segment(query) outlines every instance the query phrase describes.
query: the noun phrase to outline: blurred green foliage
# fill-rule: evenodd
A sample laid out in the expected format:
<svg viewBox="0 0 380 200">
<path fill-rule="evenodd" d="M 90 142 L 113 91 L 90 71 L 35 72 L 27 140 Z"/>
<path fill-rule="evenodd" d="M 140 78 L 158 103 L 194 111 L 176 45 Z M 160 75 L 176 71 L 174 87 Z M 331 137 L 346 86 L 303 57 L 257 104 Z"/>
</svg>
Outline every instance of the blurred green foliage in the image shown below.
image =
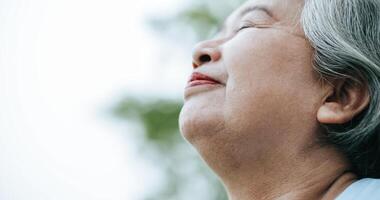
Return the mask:
<svg viewBox="0 0 380 200">
<path fill-rule="evenodd" d="M 222 185 L 218 179 L 202 160 L 197 153 L 182 137 L 178 128 L 178 118 L 182 104 L 182 100 L 162 99 L 163 97 L 152 98 L 143 100 L 136 97 L 127 97 L 117 104 L 114 109 L 114 113 L 118 118 L 134 122 L 143 128 L 143 140 L 140 146 L 145 157 L 154 160 L 157 168 L 161 169 L 164 176 L 163 181 L 160 188 L 152 192 L 147 192 L 145 200 L 228 200 L 227 195 Z M 216 2 L 209 0 L 190 0 L 188 6 L 186 6 L 177 13 L 159 18 L 155 17 L 149 20 L 149 25 L 162 34 L 169 34 L 174 32 L 177 37 L 188 37 L 188 40 L 194 40 L 190 35 L 184 34 L 189 31 L 196 36 L 195 40 L 202 40 L 214 34 L 225 18 L 233 9 L 243 2 L 243 0 L 220 0 Z"/>
<path fill-rule="evenodd" d="M 140 100 L 132 98 L 127 98 L 122 101 L 118 105 L 115 110 L 115 115 L 122 118 L 135 121 L 140 123 L 144 129 L 144 132 L 146 140 L 151 145 L 155 145 L 159 148 L 173 148 L 177 144 L 180 139 L 182 139 L 178 133 L 178 117 L 180 110 L 182 106 L 182 102 L 177 100 L 152 100 L 144 102 Z"/>
</svg>

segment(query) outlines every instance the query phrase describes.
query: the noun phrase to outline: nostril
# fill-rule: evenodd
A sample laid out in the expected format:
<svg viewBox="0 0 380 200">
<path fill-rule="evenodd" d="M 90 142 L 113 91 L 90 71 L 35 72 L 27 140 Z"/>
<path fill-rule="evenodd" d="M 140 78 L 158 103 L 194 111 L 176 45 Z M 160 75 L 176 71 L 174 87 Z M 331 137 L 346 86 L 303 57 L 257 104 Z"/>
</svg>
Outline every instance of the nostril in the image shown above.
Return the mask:
<svg viewBox="0 0 380 200">
<path fill-rule="evenodd" d="M 211 61 L 211 57 L 208 55 L 207 54 L 200 56 L 200 58 L 199 59 L 201 63 L 211 62 L 209 61 Z"/>
<path fill-rule="evenodd" d="M 198 65 L 197 65 L 194 61 L 192 64 L 194 69 L 198 68 L 200 66 Z"/>
</svg>

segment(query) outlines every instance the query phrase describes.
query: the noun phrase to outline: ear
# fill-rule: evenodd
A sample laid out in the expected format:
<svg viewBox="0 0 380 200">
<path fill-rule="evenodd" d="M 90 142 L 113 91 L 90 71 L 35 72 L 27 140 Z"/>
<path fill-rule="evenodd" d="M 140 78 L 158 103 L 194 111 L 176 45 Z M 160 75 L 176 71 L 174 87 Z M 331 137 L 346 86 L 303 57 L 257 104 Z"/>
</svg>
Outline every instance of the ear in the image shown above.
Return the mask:
<svg viewBox="0 0 380 200">
<path fill-rule="evenodd" d="M 351 120 L 368 106 L 370 98 L 367 85 L 355 83 L 352 81 L 344 79 L 345 80 L 339 80 L 332 84 L 327 86 L 327 95 L 323 98 L 323 103 L 319 109 L 317 115 L 317 119 L 320 123 L 327 124 L 343 124 L 348 122 Z"/>
</svg>

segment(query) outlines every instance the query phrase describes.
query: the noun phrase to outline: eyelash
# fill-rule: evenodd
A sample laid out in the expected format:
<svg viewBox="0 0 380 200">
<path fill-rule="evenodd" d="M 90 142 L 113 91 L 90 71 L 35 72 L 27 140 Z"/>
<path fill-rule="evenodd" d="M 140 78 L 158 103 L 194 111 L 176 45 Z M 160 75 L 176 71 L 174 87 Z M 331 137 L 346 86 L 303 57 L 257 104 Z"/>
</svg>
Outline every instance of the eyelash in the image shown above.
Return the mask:
<svg viewBox="0 0 380 200">
<path fill-rule="evenodd" d="M 236 32 L 239 32 L 245 29 L 250 28 L 257 28 L 257 25 L 259 25 L 255 23 L 250 20 L 245 20 L 241 22 L 241 26 L 238 28 Z"/>
<path fill-rule="evenodd" d="M 246 25 L 241 27 L 237 30 L 240 31 L 241 31 L 241 30 L 254 27 L 254 26 L 251 25 L 251 26 Z"/>
<path fill-rule="evenodd" d="M 245 25 L 241 26 L 240 28 L 238 28 L 236 32 L 239 32 L 245 29 L 250 28 L 254 28 L 257 26 L 253 25 Z"/>
</svg>

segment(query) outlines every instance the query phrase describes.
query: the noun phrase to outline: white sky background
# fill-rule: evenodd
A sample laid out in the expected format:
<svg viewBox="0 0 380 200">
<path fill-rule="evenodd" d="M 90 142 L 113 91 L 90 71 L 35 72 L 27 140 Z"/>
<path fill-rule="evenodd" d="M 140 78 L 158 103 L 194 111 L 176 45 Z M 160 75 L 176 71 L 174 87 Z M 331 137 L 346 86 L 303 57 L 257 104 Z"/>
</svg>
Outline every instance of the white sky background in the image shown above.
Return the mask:
<svg viewBox="0 0 380 200">
<path fill-rule="evenodd" d="M 180 97 L 187 77 L 191 69 L 190 58 L 185 49 L 168 45 L 147 28 L 144 16 L 151 13 L 166 14 L 175 10 L 182 2 L 177 0 L 23 0 L 0 0 L 0 200 L 137 200 L 144 191 L 154 187 L 157 174 L 149 162 L 139 158 L 129 131 L 134 131 L 130 127 L 110 120 L 102 114 L 107 107 L 124 95 L 165 96 Z M 171 55 L 162 55 L 169 51 Z"/>
</svg>

